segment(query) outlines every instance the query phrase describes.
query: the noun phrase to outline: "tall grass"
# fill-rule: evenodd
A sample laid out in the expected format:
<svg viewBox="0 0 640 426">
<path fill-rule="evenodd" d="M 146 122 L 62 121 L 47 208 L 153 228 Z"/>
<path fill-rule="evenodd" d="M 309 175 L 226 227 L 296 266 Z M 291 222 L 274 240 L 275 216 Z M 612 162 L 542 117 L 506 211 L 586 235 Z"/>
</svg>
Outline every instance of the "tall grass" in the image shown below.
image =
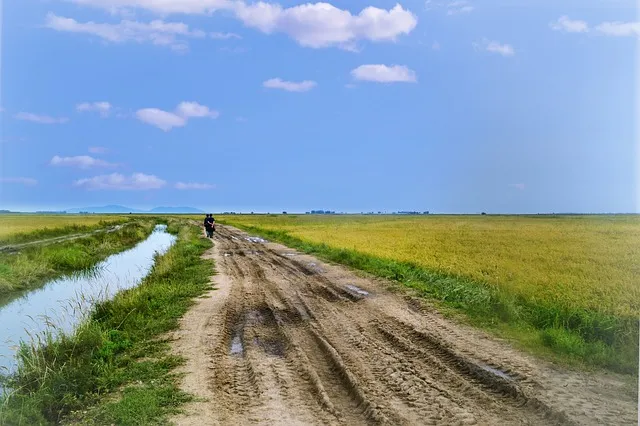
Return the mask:
<svg viewBox="0 0 640 426">
<path fill-rule="evenodd" d="M 45 246 L 37 246 L 25 247 L 17 253 L 0 253 L 0 296 L 13 292 L 32 288 L 42 285 L 45 281 L 70 272 L 89 268 L 110 255 L 131 247 L 145 238 L 150 234 L 154 226 L 153 221 L 145 220 L 132 223 L 113 232 L 96 234 L 71 241 L 63 242 Z"/>
<path fill-rule="evenodd" d="M 44 346 L 23 344 L 19 353 L 17 373 L 7 379 L 6 384 L 13 390 L 0 405 L 0 424 L 56 424 L 66 417 L 70 421 L 80 420 L 100 424 L 146 424 L 159 423 L 163 416 L 176 411 L 181 403 L 189 398 L 177 388 L 175 376 L 171 372 L 182 360 L 168 353 L 168 345 L 157 337 L 177 327 L 179 319 L 192 303 L 192 299 L 210 288 L 209 277 L 212 272 L 212 264 L 199 257 L 212 243 L 201 238 L 199 229 L 171 220 L 168 229 L 179 236 L 177 243 L 164 255 L 158 256 L 151 272 L 138 287 L 117 294 L 112 300 L 99 303 L 87 322 L 83 323 L 72 335 L 47 340 Z"/>
<path fill-rule="evenodd" d="M 236 224 L 245 230 L 282 243 L 290 247 L 388 279 L 399 282 L 412 289 L 420 295 L 436 301 L 442 306 L 463 313 L 475 324 L 505 331 L 509 336 L 518 338 L 530 348 L 537 350 L 537 346 L 542 346 L 568 360 L 592 366 L 604 367 L 618 372 L 637 374 L 638 364 L 638 318 L 632 315 L 626 316 L 607 314 L 600 311 L 553 303 L 543 299 L 533 299 L 510 292 L 504 287 L 488 285 L 460 275 L 431 270 L 411 262 L 391 260 L 348 249 L 333 247 L 327 244 L 312 242 L 290 235 L 288 232 Z"/>
</svg>

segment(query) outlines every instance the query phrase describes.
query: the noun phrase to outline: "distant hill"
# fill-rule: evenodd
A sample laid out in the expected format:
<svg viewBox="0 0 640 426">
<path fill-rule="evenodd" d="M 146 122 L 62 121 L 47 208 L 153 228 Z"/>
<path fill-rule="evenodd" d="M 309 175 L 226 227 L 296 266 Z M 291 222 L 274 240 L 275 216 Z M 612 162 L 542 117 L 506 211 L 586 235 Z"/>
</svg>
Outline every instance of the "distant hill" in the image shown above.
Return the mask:
<svg viewBox="0 0 640 426">
<path fill-rule="evenodd" d="M 157 207 L 150 210 L 142 210 L 119 205 L 108 205 L 106 206 L 94 207 L 74 208 L 66 210 L 67 213 L 100 213 L 104 214 L 109 213 L 123 214 L 134 213 L 154 213 L 158 214 L 162 213 L 166 214 L 177 213 L 205 213 L 201 210 L 190 207 Z"/>
<path fill-rule="evenodd" d="M 197 208 L 187 207 L 155 207 L 148 212 L 153 213 L 203 213 L 205 212 Z"/>
</svg>

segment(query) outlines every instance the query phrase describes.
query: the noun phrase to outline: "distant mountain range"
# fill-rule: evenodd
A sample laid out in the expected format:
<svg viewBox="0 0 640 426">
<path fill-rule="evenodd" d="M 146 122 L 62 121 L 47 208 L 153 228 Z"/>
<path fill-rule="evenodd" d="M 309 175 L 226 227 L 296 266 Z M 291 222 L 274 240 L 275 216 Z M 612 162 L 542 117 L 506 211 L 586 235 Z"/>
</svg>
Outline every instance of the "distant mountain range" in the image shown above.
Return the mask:
<svg viewBox="0 0 640 426">
<path fill-rule="evenodd" d="M 123 214 L 134 213 L 154 213 L 158 214 L 187 213 L 205 213 L 202 210 L 191 207 L 156 207 L 150 210 L 142 210 L 119 205 L 107 205 L 109 206 L 94 207 L 74 208 L 66 210 L 66 213 L 119 213 Z"/>
</svg>

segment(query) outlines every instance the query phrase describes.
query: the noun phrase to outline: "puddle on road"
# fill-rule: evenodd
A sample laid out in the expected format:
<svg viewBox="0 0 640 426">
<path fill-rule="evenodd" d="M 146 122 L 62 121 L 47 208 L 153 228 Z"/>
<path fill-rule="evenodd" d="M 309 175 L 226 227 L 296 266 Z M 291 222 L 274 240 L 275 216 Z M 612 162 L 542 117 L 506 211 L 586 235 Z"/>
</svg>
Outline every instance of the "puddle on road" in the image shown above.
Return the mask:
<svg viewBox="0 0 640 426">
<path fill-rule="evenodd" d="M 482 369 L 486 371 L 503 379 L 510 381 L 514 381 L 514 378 L 513 378 L 507 374 L 499 370 L 484 364 L 478 364 Z"/>
<path fill-rule="evenodd" d="M 244 353 L 244 347 L 241 339 L 239 334 L 236 334 L 233 338 L 231 344 L 230 353 L 231 355 L 242 356 Z"/>
<path fill-rule="evenodd" d="M 264 239 L 263 238 L 250 236 L 251 237 L 245 237 L 245 240 L 255 243 L 267 243 L 268 241 Z"/>
<path fill-rule="evenodd" d="M 117 292 L 137 286 L 150 271 L 154 263 L 156 253 L 163 254 L 172 246 L 176 237 L 166 232 L 166 225 L 158 225 L 149 237 L 132 248 L 109 257 L 88 271 L 78 272 L 52 281 L 38 289 L 29 291 L 10 301 L 0 309 L 0 373 L 12 373 L 15 368 L 15 353 L 19 341 L 32 342 L 32 337 L 42 338 L 44 332 L 50 332 L 54 336 L 64 333 L 70 333 L 91 311 L 96 302 L 103 301 L 112 298 Z"/>
<path fill-rule="evenodd" d="M 345 286 L 348 289 L 358 294 L 366 296 L 370 295 L 370 293 L 354 285 L 349 284 Z"/>
</svg>

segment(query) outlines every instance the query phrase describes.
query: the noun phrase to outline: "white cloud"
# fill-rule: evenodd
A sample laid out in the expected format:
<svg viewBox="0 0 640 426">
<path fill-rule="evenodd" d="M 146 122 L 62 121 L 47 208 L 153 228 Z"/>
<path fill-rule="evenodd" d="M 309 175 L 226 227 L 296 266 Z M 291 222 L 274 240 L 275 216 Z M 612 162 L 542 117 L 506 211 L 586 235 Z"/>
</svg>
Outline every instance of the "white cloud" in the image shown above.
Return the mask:
<svg viewBox="0 0 640 426">
<path fill-rule="evenodd" d="M 208 108 L 195 102 L 181 102 L 176 108 L 175 112 L 169 112 L 155 108 L 147 108 L 136 111 L 136 117 L 141 121 L 159 128 L 166 132 L 175 127 L 182 127 L 186 125 L 189 118 L 200 118 L 204 117 L 215 118 L 219 117 L 219 112 Z"/>
<path fill-rule="evenodd" d="M 219 10 L 230 11 L 248 27 L 255 28 L 265 33 L 285 33 L 303 46 L 316 48 L 333 46 L 350 47 L 358 40 L 380 41 L 385 40 L 395 40 L 398 36 L 409 33 L 415 28 L 417 21 L 416 16 L 398 4 L 394 8 L 387 10 L 368 6 L 356 15 L 325 2 L 309 3 L 286 8 L 279 4 L 260 1 L 248 4 L 241 0 L 70 0 L 78 4 L 100 7 L 111 12 L 132 9 L 143 9 L 164 16 L 175 13 L 190 14 L 207 14 Z M 102 27 L 95 29 L 107 37 L 114 38 L 113 29 Z M 74 22 L 65 23 L 73 27 L 78 25 Z M 99 24 L 89 23 L 94 26 Z"/>
<path fill-rule="evenodd" d="M 147 10 L 161 15 L 174 14 L 201 14 L 210 13 L 222 9 L 230 9 L 232 2 L 229 0 L 69 0 L 77 4 L 86 5 L 102 8 L 114 14 L 118 13 L 122 10 L 137 8 Z"/>
<path fill-rule="evenodd" d="M 95 102 L 89 103 L 87 102 L 76 105 L 76 110 L 80 112 L 84 112 L 93 111 L 97 112 L 103 117 L 107 117 L 109 114 L 112 107 L 110 103 L 102 101 L 104 102 Z"/>
<path fill-rule="evenodd" d="M 161 20 L 155 20 L 148 23 L 124 20 L 117 24 L 97 23 L 92 21 L 81 23 L 72 18 L 60 17 L 50 12 L 47 16 L 45 27 L 59 31 L 89 34 L 97 36 L 108 42 L 120 43 L 129 41 L 133 41 L 141 43 L 146 42 L 162 46 L 167 46 L 177 51 L 182 51 L 188 48 L 186 41 L 182 38 L 204 38 L 207 34 L 200 30 L 190 30 L 188 25 L 181 22 L 165 22 Z"/>
<path fill-rule="evenodd" d="M 291 92 L 305 92 L 310 90 L 318 84 L 315 81 L 305 80 L 301 82 L 297 82 L 285 81 L 279 78 L 273 78 L 263 82 L 263 87 L 268 88 L 279 89 Z"/>
<path fill-rule="evenodd" d="M 371 7 L 364 8 L 358 15 L 352 15 L 349 11 L 340 9 L 328 3 L 310 3 L 284 8 L 278 4 L 266 3 L 262 1 L 248 5 L 243 2 L 237 2 L 235 8 L 236 15 L 246 26 L 255 28 L 267 34 L 276 33 L 284 33 L 298 42 L 301 46 L 316 48 L 335 46 L 353 50 L 355 42 L 359 40 L 382 41 L 395 41 L 398 36 L 409 33 L 415 28 L 417 21 L 416 16 L 398 4 L 393 8 L 388 10 Z"/>
<path fill-rule="evenodd" d="M 141 173 L 135 173 L 130 176 L 126 176 L 118 173 L 114 173 L 106 175 L 101 175 L 90 178 L 79 179 L 74 182 L 74 186 L 90 190 L 144 190 L 159 189 L 165 186 L 167 182 L 154 175 L 148 175 Z"/>
<path fill-rule="evenodd" d="M 640 22 L 622 22 L 616 21 L 614 22 L 604 22 L 595 27 L 597 31 L 605 35 L 611 36 L 624 37 L 633 36 L 640 37 Z"/>
<path fill-rule="evenodd" d="M 181 102 L 176 109 L 176 113 L 186 119 L 194 117 L 204 117 L 217 118 L 219 115 L 219 111 L 211 110 L 206 106 L 201 105 L 195 102 Z"/>
<path fill-rule="evenodd" d="M 175 189 L 182 190 L 208 190 L 213 189 L 216 187 L 214 185 L 202 183 L 187 183 L 179 182 L 174 185 Z"/>
<path fill-rule="evenodd" d="M 551 28 L 557 31 L 562 31 L 575 33 L 586 32 L 590 29 L 586 21 L 579 20 L 573 20 L 566 16 L 561 16 L 556 22 L 552 22 L 550 25 Z"/>
<path fill-rule="evenodd" d="M 407 67 L 406 66 L 396 65 L 389 66 L 381 64 L 371 64 L 367 65 L 362 65 L 351 71 L 351 75 L 358 80 L 386 83 L 397 82 L 406 82 L 415 83 L 417 79 L 415 72 Z"/>
<path fill-rule="evenodd" d="M 166 132 L 175 127 L 181 127 L 186 125 L 187 119 L 183 117 L 170 112 L 165 111 L 155 108 L 144 108 L 146 109 L 141 109 L 136 112 L 136 117 L 141 121 L 157 127 Z"/>
<path fill-rule="evenodd" d="M 64 166 L 77 167 L 82 169 L 86 169 L 94 167 L 117 167 L 117 164 L 107 162 L 103 160 L 92 158 L 94 157 L 83 155 L 84 156 L 62 157 L 56 155 L 51 159 L 50 164 L 54 166 Z"/>
<path fill-rule="evenodd" d="M 479 50 L 484 50 L 493 53 L 499 54 L 506 57 L 515 56 L 515 49 L 511 45 L 507 44 L 503 44 L 499 42 L 495 41 L 491 41 L 487 39 L 483 39 L 481 42 L 477 42 L 473 43 L 474 47 Z"/>
<path fill-rule="evenodd" d="M 103 154 L 107 152 L 108 150 L 107 148 L 103 147 L 89 147 L 88 150 L 90 153 L 97 154 Z"/>
<path fill-rule="evenodd" d="M 37 180 L 35 179 L 23 177 L 0 177 L 0 183 L 10 183 L 21 184 L 27 186 L 33 186 L 37 184 Z"/>
<path fill-rule="evenodd" d="M 20 112 L 16 114 L 15 113 L 14 118 L 21 120 L 29 121 L 38 123 L 43 124 L 62 124 L 68 122 L 68 118 L 64 117 L 56 118 L 45 115 L 41 115 L 30 113 L 24 112 Z"/>
<path fill-rule="evenodd" d="M 209 34 L 210 37 L 214 39 L 224 40 L 233 38 L 237 39 L 241 39 L 243 38 L 239 35 L 234 33 L 229 33 L 213 32 Z"/>
</svg>

